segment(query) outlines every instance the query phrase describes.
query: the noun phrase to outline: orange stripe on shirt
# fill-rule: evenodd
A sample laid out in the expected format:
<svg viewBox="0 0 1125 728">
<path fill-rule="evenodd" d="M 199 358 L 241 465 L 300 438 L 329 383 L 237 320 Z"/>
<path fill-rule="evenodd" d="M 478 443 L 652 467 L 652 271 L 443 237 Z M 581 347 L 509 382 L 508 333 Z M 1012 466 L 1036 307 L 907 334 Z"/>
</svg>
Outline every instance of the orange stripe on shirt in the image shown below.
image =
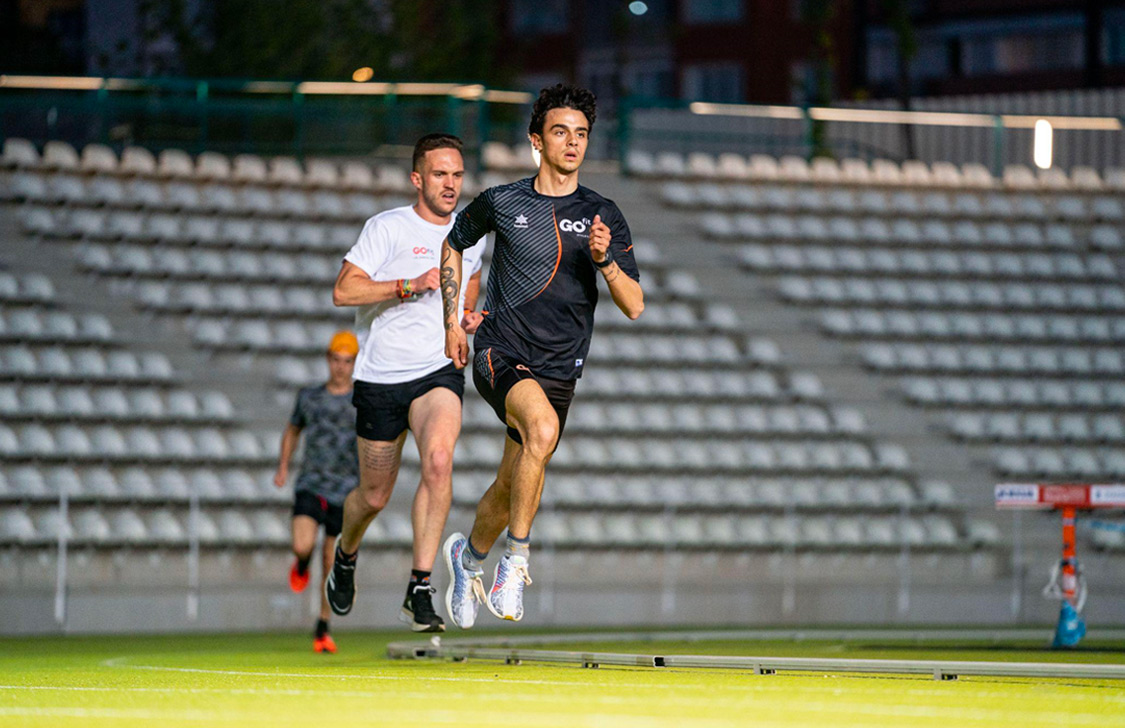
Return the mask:
<svg viewBox="0 0 1125 728">
<path fill-rule="evenodd" d="M 562 248 L 561 237 L 558 226 L 557 219 L 553 205 L 552 206 L 552 215 L 554 226 L 556 233 L 556 238 L 558 242 L 558 248 L 556 262 L 550 278 L 540 291 L 535 294 L 532 298 L 538 297 L 550 284 L 557 272 L 561 259 Z"/>
</svg>

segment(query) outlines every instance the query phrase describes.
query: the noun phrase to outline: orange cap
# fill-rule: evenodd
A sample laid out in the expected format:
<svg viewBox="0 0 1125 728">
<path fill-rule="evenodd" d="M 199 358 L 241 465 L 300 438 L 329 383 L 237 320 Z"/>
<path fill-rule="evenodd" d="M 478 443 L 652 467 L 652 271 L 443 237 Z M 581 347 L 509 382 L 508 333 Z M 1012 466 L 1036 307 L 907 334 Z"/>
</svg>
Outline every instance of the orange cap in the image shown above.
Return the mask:
<svg viewBox="0 0 1125 728">
<path fill-rule="evenodd" d="M 359 350 L 359 345 L 356 337 L 351 331 L 341 330 L 334 334 L 328 347 L 328 351 L 343 354 L 349 356 L 354 356 L 358 354 Z"/>
</svg>

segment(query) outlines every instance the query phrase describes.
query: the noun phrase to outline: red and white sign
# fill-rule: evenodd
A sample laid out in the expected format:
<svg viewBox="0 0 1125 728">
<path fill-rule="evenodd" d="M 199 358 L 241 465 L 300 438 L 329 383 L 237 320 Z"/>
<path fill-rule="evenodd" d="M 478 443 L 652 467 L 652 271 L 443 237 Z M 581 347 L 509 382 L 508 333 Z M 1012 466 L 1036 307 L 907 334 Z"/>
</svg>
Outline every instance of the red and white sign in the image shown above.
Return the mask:
<svg viewBox="0 0 1125 728">
<path fill-rule="evenodd" d="M 994 491 L 995 503 L 998 508 L 1061 508 L 1065 506 L 1077 508 L 1125 508 L 1125 484 L 1031 484 L 1008 483 L 996 485 Z"/>
<path fill-rule="evenodd" d="M 1091 492 L 1090 499 L 1091 505 L 1105 507 L 1125 507 L 1125 485 L 1119 484 L 1112 484 L 1108 485 L 1099 485 L 1091 486 Z"/>
<path fill-rule="evenodd" d="M 1001 507 L 1034 507 L 1040 505 L 1039 486 L 1032 484 L 999 484 L 994 489 L 996 506 Z"/>
</svg>

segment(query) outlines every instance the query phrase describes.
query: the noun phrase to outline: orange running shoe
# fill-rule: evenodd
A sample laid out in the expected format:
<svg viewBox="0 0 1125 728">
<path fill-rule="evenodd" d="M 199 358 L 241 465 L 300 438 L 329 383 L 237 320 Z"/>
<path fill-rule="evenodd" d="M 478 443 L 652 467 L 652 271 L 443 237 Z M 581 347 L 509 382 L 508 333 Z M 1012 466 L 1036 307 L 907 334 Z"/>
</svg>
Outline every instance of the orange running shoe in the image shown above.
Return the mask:
<svg viewBox="0 0 1125 728">
<path fill-rule="evenodd" d="M 310 575 L 308 569 L 304 574 L 300 574 L 298 570 L 298 564 L 295 559 L 289 573 L 289 584 L 292 591 L 296 593 L 302 592 L 307 586 L 310 579 Z"/>
<path fill-rule="evenodd" d="M 314 651 L 317 653 L 330 653 L 334 654 L 338 651 L 336 645 L 331 635 L 326 632 L 323 636 L 314 638 Z"/>
</svg>

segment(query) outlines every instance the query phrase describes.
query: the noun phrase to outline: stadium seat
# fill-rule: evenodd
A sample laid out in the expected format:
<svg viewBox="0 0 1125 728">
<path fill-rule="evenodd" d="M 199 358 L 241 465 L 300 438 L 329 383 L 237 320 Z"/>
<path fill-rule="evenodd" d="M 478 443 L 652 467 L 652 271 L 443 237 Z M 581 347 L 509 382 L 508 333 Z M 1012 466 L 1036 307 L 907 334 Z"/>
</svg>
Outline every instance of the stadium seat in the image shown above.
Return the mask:
<svg viewBox="0 0 1125 728">
<path fill-rule="evenodd" d="M 192 436 L 187 430 L 179 427 L 164 427 L 159 429 L 158 434 L 160 445 L 160 456 L 165 459 L 172 460 L 193 460 L 198 454 Z"/>
<path fill-rule="evenodd" d="M 169 509 L 161 508 L 149 512 L 145 514 L 144 520 L 149 540 L 160 545 L 179 545 L 185 543 L 187 539 L 184 527 Z"/>
<path fill-rule="evenodd" d="M 143 521 L 136 511 L 130 508 L 126 508 L 113 511 L 109 517 L 110 529 L 114 540 L 131 545 L 142 545 L 149 541 L 149 534 Z"/>
<path fill-rule="evenodd" d="M 152 478 L 153 484 L 157 498 L 167 502 L 177 502 L 189 500 L 190 492 L 190 487 L 187 479 L 180 468 L 173 467 L 166 467 L 156 471 Z"/>
<path fill-rule="evenodd" d="M 80 167 L 80 159 L 75 149 L 68 142 L 54 140 L 48 142 L 44 145 L 41 165 L 45 168 L 60 171 L 77 171 Z"/>
<path fill-rule="evenodd" d="M 371 169 L 368 165 L 357 162 L 345 162 L 342 168 L 341 181 L 342 185 L 345 189 L 366 191 L 375 188 L 375 177 Z"/>
<path fill-rule="evenodd" d="M 250 154 L 238 154 L 233 159 L 226 176 L 221 178 L 225 179 L 228 177 L 235 182 L 243 184 L 265 184 L 268 180 L 268 171 L 266 161 L 260 157 Z"/>
<path fill-rule="evenodd" d="M 200 468 L 191 471 L 188 477 L 190 491 L 202 502 L 224 501 L 226 498 L 221 479 L 216 472 L 208 468 Z"/>
<path fill-rule="evenodd" d="M 25 138 L 9 137 L 4 140 L 3 149 L 0 155 L 0 166 L 7 168 L 34 168 L 39 166 L 41 161 L 39 153 L 34 144 Z"/>
<path fill-rule="evenodd" d="M 147 500 L 155 498 L 158 492 L 150 475 L 145 469 L 138 467 L 130 467 L 123 471 L 119 477 L 118 482 L 121 494 L 133 500 Z"/>
<path fill-rule="evenodd" d="M 325 159 L 311 159 L 306 161 L 305 184 L 311 187 L 319 187 L 329 189 L 334 189 L 340 185 L 339 171 L 335 163 Z"/>
<path fill-rule="evenodd" d="M 157 161 L 151 152 L 145 148 L 130 146 L 123 150 L 118 169 L 120 174 L 138 176 L 155 176 L 158 171 Z"/>
<path fill-rule="evenodd" d="M 27 544 L 37 541 L 39 537 L 34 523 L 24 508 L 8 507 L 0 511 L 0 543 L 11 544 Z"/>
<path fill-rule="evenodd" d="M 193 160 L 186 152 L 176 149 L 165 149 L 159 153 L 157 172 L 160 177 L 179 179 L 191 179 L 195 173 L 195 165 Z"/>
<path fill-rule="evenodd" d="M 250 521 L 255 541 L 264 545 L 283 546 L 288 544 L 291 538 L 287 524 L 275 514 L 259 511 L 251 514 Z"/>
<path fill-rule="evenodd" d="M 1096 191 L 1102 189 L 1103 183 L 1101 176 L 1096 170 L 1090 167 L 1082 166 L 1076 166 L 1071 169 L 1071 183 L 1074 188 L 1089 191 Z"/>
<path fill-rule="evenodd" d="M 760 154 L 755 154 L 750 156 L 749 161 L 749 174 L 752 179 L 759 180 L 776 180 L 781 176 L 778 161 L 772 156 Z"/>
<path fill-rule="evenodd" d="M 42 469 L 36 466 L 19 466 L 8 470 L 6 477 L 8 489 L 17 497 L 27 500 L 44 499 L 52 496 Z"/>
<path fill-rule="evenodd" d="M 206 510 L 200 510 L 185 517 L 183 525 L 187 539 L 192 540 L 194 531 L 199 543 L 205 546 L 213 546 L 226 542 L 216 521 Z"/>
<path fill-rule="evenodd" d="M 118 161 L 116 155 L 110 147 L 100 144 L 89 144 L 84 147 L 81 156 L 79 165 L 83 172 L 94 175 L 112 175 L 118 172 Z"/>
<path fill-rule="evenodd" d="M 85 507 L 76 510 L 73 519 L 74 537 L 77 542 L 91 544 L 102 544 L 111 540 L 112 534 L 109 523 L 100 511 L 95 508 Z"/>
<path fill-rule="evenodd" d="M 232 174 L 231 162 L 225 155 L 211 151 L 207 151 L 200 154 L 195 160 L 195 176 L 200 180 L 225 181 L 230 179 Z"/>
</svg>

